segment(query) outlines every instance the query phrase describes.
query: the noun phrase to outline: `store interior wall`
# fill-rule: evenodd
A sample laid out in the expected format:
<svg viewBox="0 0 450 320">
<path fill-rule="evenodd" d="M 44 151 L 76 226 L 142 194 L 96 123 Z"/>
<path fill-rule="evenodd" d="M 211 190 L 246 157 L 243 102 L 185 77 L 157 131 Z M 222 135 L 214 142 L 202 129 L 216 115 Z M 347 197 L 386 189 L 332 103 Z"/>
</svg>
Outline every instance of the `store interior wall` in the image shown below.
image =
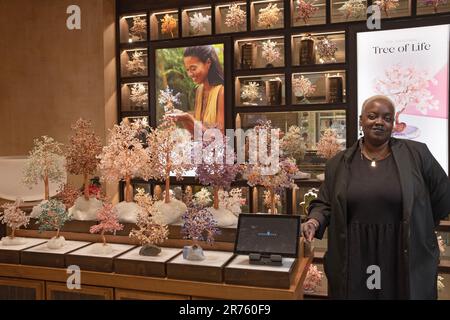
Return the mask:
<svg viewBox="0 0 450 320">
<path fill-rule="evenodd" d="M 0 11 L 2 15 L 0 22 L 0 59 L 2 63 L 0 67 L 0 156 L 27 155 L 32 146 L 34 138 L 44 135 L 50 135 L 58 141 L 66 144 L 71 133 L 70 125 L 80 117 L 91 120 L 96 132 L 105 144 L 108 130 L 117 121 L 116 92 L 115 47 L 115 0 L 0 0 Z M 66 12 L 69 5 L 78 5 L 81 10 L 81 30 L 69 30 L 66 25 L 66 20 L 71 15 Z M 108 185 L 107 192 L 110 197 L 117 197 L 117 184 Z M 81 177 L 69 176 L 68 182 L 81 185 L 82 181 Z"/>
</svg>

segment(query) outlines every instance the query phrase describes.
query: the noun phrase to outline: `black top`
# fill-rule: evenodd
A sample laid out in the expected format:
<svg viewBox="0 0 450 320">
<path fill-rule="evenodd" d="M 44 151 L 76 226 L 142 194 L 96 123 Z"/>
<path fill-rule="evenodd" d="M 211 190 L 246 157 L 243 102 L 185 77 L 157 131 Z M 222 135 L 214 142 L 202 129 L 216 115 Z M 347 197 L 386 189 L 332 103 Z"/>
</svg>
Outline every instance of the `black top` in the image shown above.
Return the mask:
<svg viewBox="0 0 450 320">
<path fill-rule="evenodd" d="M 358 149 L 350 163 L 350 176 L 347 193 L 348 253 L 348 299 L 398 299 L 404 297 L 404 276 L 401 271 L 402 229 L 402 196 L 398 172 L 393 156 L 391 155 L 384 159 L 376 162 L 376 167 L 371 167 L 371 161 L 362 156 Z"/>
</svg>

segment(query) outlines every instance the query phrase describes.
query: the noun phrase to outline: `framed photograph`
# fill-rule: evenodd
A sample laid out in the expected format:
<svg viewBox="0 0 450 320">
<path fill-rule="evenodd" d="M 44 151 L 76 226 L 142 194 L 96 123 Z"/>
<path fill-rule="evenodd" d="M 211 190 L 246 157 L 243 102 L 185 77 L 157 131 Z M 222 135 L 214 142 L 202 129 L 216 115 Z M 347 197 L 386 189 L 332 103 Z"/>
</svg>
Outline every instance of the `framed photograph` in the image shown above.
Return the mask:
<svg viewBox="0 0 450 320">
<path fill-rule="evenodd" d="M 357 41 L 358 116 L 360 113 L 363 102 L 368 98 L 374 95 L 386 95 L 394 102 L 396 110 L 393 137 L 411 139 L 425 143 L 444 170 L 448 173 L 449 165 L 448 161 L 449 151 L 448 111 L 449 107 L 449 49 L 450 25 L 443 25 L 398 29 L 370 32 L 357 32 Z"/>
<path fill-rule="evenodd" d="M 177 96 L 178 103 L 174 107 L 179 110 L 175 119 L 180 126 L 192 132 L 194 121 L 199 121 L 205 127 L 216 127 L 225 130 L 225 74 L 226 66 L 224 60 L 224 43 L 199 44 L 198 45 L 155 49 L 155 81 L 156 119 L 157 125 L 164 114 L 164 105 L 159 103 L 159 99 L 164 90 L 170 90 L 173 95 Z"/>
</svg>

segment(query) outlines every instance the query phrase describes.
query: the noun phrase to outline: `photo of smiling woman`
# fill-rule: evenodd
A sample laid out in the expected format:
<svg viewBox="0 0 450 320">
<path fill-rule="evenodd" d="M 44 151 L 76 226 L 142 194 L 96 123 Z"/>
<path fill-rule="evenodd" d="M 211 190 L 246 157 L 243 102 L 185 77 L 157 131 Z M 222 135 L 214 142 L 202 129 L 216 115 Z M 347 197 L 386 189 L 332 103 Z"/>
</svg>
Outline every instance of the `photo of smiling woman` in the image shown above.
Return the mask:
<svg viewBox="0 0 450 320">
<path fill-rule="evenodd" d="M 224 107 L 224 83 L 223 60 L 223 45 L 205 45 L 182 48 L 168 49 L 163 49 L 166 54 L 156 54 L 164 60 L 164 65 L 156 66 L 165 69 L 158 73 L 166 78 L 159 82 L 160 86 L 165 85 L 174 90 L 174 94 L 181 93 L 181 104 L 178 108 L 184 112 L 174 113 L 172 116 L 178 124 L 193 133 L 195 124 L 200 124 L 203 130 L 213 126 L 223 131 L 225 126 Z M 221 59 L 219 57 L 218 52 L 220 53 Z M 176 61 L 168 61 L 172 59 Z"/>
</svg>

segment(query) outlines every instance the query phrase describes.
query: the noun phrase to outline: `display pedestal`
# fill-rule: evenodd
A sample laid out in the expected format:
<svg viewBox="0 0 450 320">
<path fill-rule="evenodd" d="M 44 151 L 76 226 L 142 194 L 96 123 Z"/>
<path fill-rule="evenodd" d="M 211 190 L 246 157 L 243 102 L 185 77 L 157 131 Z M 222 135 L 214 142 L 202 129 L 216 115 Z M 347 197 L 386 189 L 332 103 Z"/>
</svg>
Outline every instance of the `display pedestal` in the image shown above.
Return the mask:
<svg viewBox="0 0 450 320">
<path fill-rule="evenodd" d="M 290 287 L 292 282 L 296 263 L 297 263 L 297 259 L 291 258 L 283 258 L 281 266 L 260 265 L 250 264 L 248 255 L 237 255 L 225 268 L 225 282 L 233 284 L 257 286 L 261 287 L 288 288 Z"/>
<path fill-rule="evenodd" d="M 60 248 L 56 249 L 50 249 L 47 245 L 47 241 L 37 246 L 25 250 L 21 252 L 21 263 L 27 265 L 35 265 L 49 267 L 59 267 L 64 268 L 66 265 L 65 258 L 68 253 L 78 249 L 85 246 L 89 244 L 89 242 L 79 241 L 74 241 L 66 240 L 64 246 Z"/>
<path fill-rule="evenodd" d="M 20 257 L 21 251 L 35 246 L 43 243 L 47 241 L 47 239 L 33 238 L 23 238 L 26 239 L 26 243 L 19 245 L 3 245 L 0 241 L 0 263 L 20 264 Z"/>
<path fill-rule="evenodd" d="M 162 277 L 166 277 L 166 268 L 165 266 L 168 261 L 182 252 L 180 249 L 170 248 L 160 248 L 162 249 L 160 254 L 156 256 L 143 256 L 139 254 L 141 247 L 138 247 L 122 255 L 114 260 L 114 269 L 116 273 L 143 276 Z"/>
<path fill-rule="evenodd" d="M 223 269 L 227 262 L 233 257 L 233 253 L 229 252 L 213 251 L 208 251 L 204 250 L 205 260 L 197 261 L 185 260 L 181 254 L 167 263 L 167 277 L 169 278 L 197 281 L 214 282 L 223 282 Z"/>
<path fill-rule="evenodd" d="M 86 270 L 104 272 L 113 272 L 113 259 L 118 256 L 130 250 L 136 246 L 131 245 L 119 244 L 108 244 L 112 247 L 112 251 L 108 254 L 100 255 L 94 252 L 93 253 L 95 247 L 98 243 L 94 243 L 89 245 L 78 250 L 72 252 L 66 256 L 66 266 L 73 265 L 79 266 L 81 270 Z"/>
</svg>

